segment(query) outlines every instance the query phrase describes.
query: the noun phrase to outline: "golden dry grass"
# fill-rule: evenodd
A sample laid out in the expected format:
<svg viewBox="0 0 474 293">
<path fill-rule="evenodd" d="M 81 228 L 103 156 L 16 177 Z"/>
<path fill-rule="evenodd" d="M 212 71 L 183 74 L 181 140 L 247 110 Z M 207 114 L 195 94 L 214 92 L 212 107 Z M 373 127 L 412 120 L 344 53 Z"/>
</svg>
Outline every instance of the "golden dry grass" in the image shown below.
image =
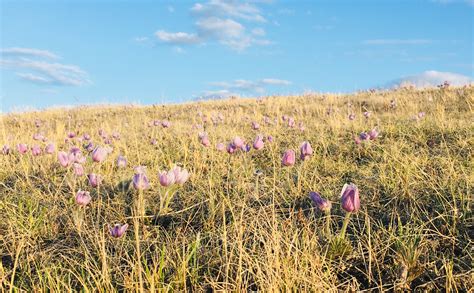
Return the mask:
<svg viewBox="0 0 474 293">
<path fill-rule="evenodd" d="M 315 292 L 365 290 L 384 291 L 400 290 L 469 291 L 473 286 L 473 219 L 472 215 L 473 167 L 473 87 L 417 91 L 404 90 L 346 95 L 312 95 L 289 97 L 269 97 L 258 101 L 253 99 L 236 99 L 163 106 L 137 107 L 85 107 L 68 110 L 51 110 L 2 116 L 2 141 L 12 147 L 12 154 L 0 156 L 0 291 L 101 291 L 211 291 Z M 33 133 L 41 132 L 61 150 L 83 145 L 75 139 L 64 141 L 68 132 L 89 133 L 94 143 L 104 145 L 98 134 L 99 128 L 110 134 L 116 130 L 121 136 L 119 140 L 112 139 L 113 151 L 104 163 L 93 163 L 89 157 L 84 166 L 87 173 L 96 172 L 105 178 L 100 188 L 91 188 L 84 176 L 76 179 L 71 169 L 60 166 L 56 155 L 21 155 L 14 149 L 17 143 L 46 145 L 32 140 Z M 158 182 L 158 171 L 168 169 L 177 163 L 192 173 L 190 180 L 177 190 L 171 201 L 169 211 L 159 211 L 159 201 L 166 190 Z M 340 206 L 339 197 L 342 186 L 352 181 L 360 188 L 361 210 L 352 216 L 344 239 L 338 237 L 345 213 Z M 237 134 L 251 143 L 257 134 L 273 135 L 274 143 L 266 143 L 263 150 L 229 154 L 217 151 L 215 145 L 219 142 L 228 142 Z M 152 187 L 143 192 L 145 215 L 137 214 L 135 207 L 139 193 L 128 185 L 134 173 L 133 166 L 145 165 Z M 310 141 L 315 151 L 311 158 L 292 167 L 281 167 L 281 157 L 286 148 L 297 150 L 303 141 Z M 330 236 L 324 232 L 326 215 L 314 209 L 308 196 L 309 191 L 318 191 L 332 202 Z M 373 141 L 356 146 L 352 136 L 377 126 L 382 136 Z M 109 236 L 108 224 L 127 223 L 131 225 L 122 239 Z M 92 201 L 86 208 L 79 207 L 73 200 L 78 189 L 91 191 Z M 290 128 L 281 120 L 282 114 L 304 123 L 305 130 Z M 169 119 L 171 128 L 151 127 L 147 124 L 155 119 Z M 211 143 L 209 148 L 203 147 L 197 138 L 200 131 L 208 132 Z M 114 162 L 120 153 L 128 159 L 128 168 L 118 169 Z M 278 121 L 270 126 L 263 122 L 264 115 Z M 211 120 L 220 113 L 225 119 L 215 125 Z M 252 130 L 251 121 L 259 121 L 260 130 Z M 423 119 L 413 119 L 421 110 L 427 113 Z M 361 113 L 371 110 L 372 116 L 366 120 Z M 354 122 L 347 119 L 349 112 L 357 114 Z M 389 108 L 392 98 L 398 103 L 395 109 Z M 38 129 L 34 122 L 38 119 L 43 123 Z M 157 145 L 149 144 L 154 137 Z"/>
</svg>

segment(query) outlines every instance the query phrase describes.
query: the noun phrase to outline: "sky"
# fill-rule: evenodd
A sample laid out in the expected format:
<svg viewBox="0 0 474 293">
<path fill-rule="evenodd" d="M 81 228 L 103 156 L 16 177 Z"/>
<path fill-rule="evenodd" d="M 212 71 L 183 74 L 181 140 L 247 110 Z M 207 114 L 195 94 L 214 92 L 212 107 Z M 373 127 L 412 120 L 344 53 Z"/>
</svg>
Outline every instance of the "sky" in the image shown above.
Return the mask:
<svg viewBox="0 0 474 293">
<path fill-rule="evenodd" d="M 55 0 L 16 1 L 0 0 L 0 96 L 2 112 L 66 105 L 117 103 L 133 103 L 148 104 L 177 103 L 204 98 L 216 98 L 232 96 L 261 96 L 277 94 L 295 94 L 307 92 L 349 92 L 376 87 L 386 87 L 408 81 L 420 86 L 435 85 L 447 79 L 454 85 L 470 83 L 474 79 L 473 52 L 473 39 L 474 0 L 330 0 L 322 1 L 256 0 L 250 1 L 214 0 L 193 1 L 97 0 Z"/>
</svg>

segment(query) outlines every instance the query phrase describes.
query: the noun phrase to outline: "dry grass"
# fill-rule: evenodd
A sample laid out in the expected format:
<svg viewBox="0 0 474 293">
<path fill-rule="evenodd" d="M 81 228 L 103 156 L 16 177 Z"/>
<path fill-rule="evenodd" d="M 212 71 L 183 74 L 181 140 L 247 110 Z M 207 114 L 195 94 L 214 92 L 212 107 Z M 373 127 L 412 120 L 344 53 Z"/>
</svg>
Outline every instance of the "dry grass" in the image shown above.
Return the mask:
<svg viewBox="0 0 474 293">
<path fill-rule="evenodd" d="M 104 163 L 93 163 L 89 157 L 85 165 L 86 173 L 95 172 L 104 176 L 104 183 L 98 188 L 90 188 L 85 177 L 76 178 L 70 169 L 60 167 L 56 155 L 21 155 L 15 150 L 9 155 L 0 155 L 0 291 L 144 291 L 223 291 L 312 292 L 367 290 L 399 290 L 470 291 L 473 286 L 473 216 L 472 212 L 473 170 L 473 106 L 474 88 L 417 91 L 409 90 L 349 95 L 323 95 L 288 97 L 270 97 L 259 101 L 238 99 L 152 107 L 94 107 L 4 115 L 2 119 L 2 141 L 13 147 L 18 143 L 34 144 L 32 134 L 41 132 L 61 150 L 68 150 L 72 145 L 83 146 L 75 140 L 63 142 L 68 131 L 91 134 L 93 143 L 103 144 L 97 130 L 118 131 L 122 138 L 111 141 L 114 149 Z M 179 163 L 192 173 L 190 180 L 178 189 L 170 204 L 170 212 L 159 212 L 159 199 L 165 190 L 158 182 L 158 171 L 167 169 Z M 340 207 L 339 196 L 342 186 L 350 181 L 358 185 L 361 195 L 361 210 L 351 218 L 345 239 L 337 238 L 345 213 Z M 276 140 L 262 150 L 230 155 L 215 149 L 216 142 L 228 142 L 237 134 L 251 143 L 257 134 L 272 135 Z M 134 166 L 145 165 L 152 187 L 144 191 L 145 216 L 136 213 L 135 204 L 139 193 L 129 186 Z M 315 152 L 309 161 L 298 161 L 294 167 L 281 167 L 281 155 L 288 147 L 297 150 L 305 139 L 311 142 Z M 324 232 L 326 215 L 313 209 L 308 194 L 313 189 L 332 201 L 331 237 Z M 378 126 L 382 137 L 358 146 L 353 142 L 352 136 Z M 84 210 L 75 203 L 74 196 L 79 189 L 90 190 L 93 200 Z M 131 225 L 123 238 L 111 238 L 107 226 L 119 222 Z M 290 128 L 279 118 L 285 114 L 304 124 L 306 129 Z M 169 119 L 171 128 L 151 127 L 147 124 L 154 119 Z M 202 147 L 197 136 L 203 129 L 209 134 L 211 148 Z M 128 168 L 118 169 L 114 164 L 119 153 L 128 159 Z M 263 115 L 278 119 L 275 125 L 265 125 Z M 224 121 L 214 125 L 210 119 L 222 113 Z M 422 110 L 427 115 L 418 121 L 411 118 Z M 259 121 L 261 130 L 251 130 L 251 121 Z M 361 113 L 370 110 L 373 116 L 366 120 Z M 347 116 L 352 110 L 357 118 L 350 122 Z M 397 100 L 396 110 L 389 107 L 391 99 Z M 34 127 L 36 118 L 43 122 L 39 128 Z M 150 145 L 151 138 L 156 138 L 158 144 Z"/>
</svg>

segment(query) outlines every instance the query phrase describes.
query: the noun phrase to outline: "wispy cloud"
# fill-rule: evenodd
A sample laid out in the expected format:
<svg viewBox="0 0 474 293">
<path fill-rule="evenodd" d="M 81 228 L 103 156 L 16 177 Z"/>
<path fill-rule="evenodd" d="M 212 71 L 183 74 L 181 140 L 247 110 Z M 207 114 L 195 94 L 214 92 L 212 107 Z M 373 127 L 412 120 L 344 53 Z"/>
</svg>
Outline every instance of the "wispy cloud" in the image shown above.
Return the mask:
<svg viewBox="0 0 474 293">
<path fill-rule="evenodd" d="M 11 47 L 13 48 L 6 48 L 1 50 L 0 52 L 2 56 L 12 56 L 16 57 L 20 56 L 33 57 L 39 57 L 51 59 L 57 59 L 61 58 L 57 55 L 49 51 L 29 48 Z"/>
<path fill-rule="evenodd" d="M 370 40 L 365 40 L 364 39 L 363 44 L 368 45 L 418 45 L 429 44 L 433 43 L 433 40 L 425 39 L 372 39 Z"/>
<path fill-rule="evenodd" d="M 59 63 L 51 61 L 47 59 L 55 59 L 59 58 L 58 55 L 48 51 L 28 48 L 9 48 L 5 49 L 2 49 L 2 53 L 7 51 L 7 54 L 2 54 L 2 58 L 0 60 L 0 67 L 5 69 L 14 71 L 19 78 L 25 81 L 37 84 L 44 84 L 60 86 L 79 86 L 89 84 L 88 74 L 78 66 Z M 9 58 L 4 58 L 5 55 Z"/>
<path fill-rule="evenodd" d="M 156 37 L 160 40 L 167 43 L 180 44 L 194 44 L 200 42 L 200 41 L 199 37 L 195 34 L 191 34 L 183 32 L 179 32 L 171 33 L 161 30 L 160 30 L 155 33 Z"/>
<path fill-rule="evenodd" d="M 191 9 L 191 11 L 200 17 L 229 17 L 251 21 L 262 22 L 268 21 L 262 16 L 258 7 L 251 3 L 241 1 L 211 0 L 206 3 L 196 3 Z"/>
<path fill-rule="evenodd" d="M 205 3 L 197 3 L 192 6 L 191 12 L 197 19 L 194 25 L 196 32 L 172 32 L 164 30 L 158 30 L 155 34 L 156 38 L 163 43 L 174 45 L 184 45 L 201 44 L 214 41 L 237 51 L 242 51 L 253 45 L 267 45 L 271 43 L 269 40 L 262 38 L 266 35 L 264 29 L 260 27 L 249 27 L 251 23 L 266 23 L 267 19 L 263 17 L 259 9 L 254 3 L 225 0 L 211 0 Z"/>
<path fill-rule="evenodd" d="M 205 95 L 214 94 L 222 94 L 226 93 L 228 95 L 226 96 L 246 94 L 255 95 L 259 95 L 264 94 L 269 87 L 287 86 L 292 85 L 290 81 L 286 80 L 271 78 L 265 78 L 260 80 L 254 81 L 242 79 L 237 79 L 232 81 L 216 82 L 212 82 L 208 84 L 217 89 L 204 92 Z"/>
<path fill-rule="evenodd" d="M 441 72 L 433 70 L 429 70 L 419 74 L 407 76 L 400 78 L 389 83 L 386 87 L 399 87 L 403 86 L 412 85 L 418 88 L 424 88 L 435 87 L 447 81 L 454 86 L 461 86 L 473 83 L 473 81 L 470 77 L 455 73 L 449 72 Z"/>
</svg>

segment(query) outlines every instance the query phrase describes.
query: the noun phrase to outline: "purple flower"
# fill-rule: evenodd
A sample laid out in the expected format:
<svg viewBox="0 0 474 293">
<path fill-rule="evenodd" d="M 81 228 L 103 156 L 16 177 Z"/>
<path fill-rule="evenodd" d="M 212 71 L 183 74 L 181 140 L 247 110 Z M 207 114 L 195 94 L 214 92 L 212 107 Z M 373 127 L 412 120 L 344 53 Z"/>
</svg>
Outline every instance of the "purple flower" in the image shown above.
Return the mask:
<svg viewBox="0 0 474 293">
<path fill-rule="evenodd" d="M 73 165 L 73 169 L 75 176 L 78 176 L 79 177 L 84 175 L 84 168 L 81 164 L 75 163 Z"/>
<path fill-rule="evenodd" d="M 55 151 L 55 145 L 52 143 L 48 144 L 45 148 L 45 152 L 48 154 L 53 154 Z"/>
<path fill-rule="evenodd" d="M 208 136 L 206 135 L 202 137 L 201 140 L 201 144 L 206 147 L 209 147 L 210 146 L 210 142 Z"/>
<path fill-rule="evenodd" d="M 239 137 L 238 136 L 234 138 L 232 143 L 235 148 L 241 148 L 244 144 L 244 140 L 243 140 Z"/>
<path fill-rule="evenodd" d="M 357 212 L 360 208 L 360 202 L 359 193 L 358 189 L 356 185 L 352 183 L 348 184 L 345 184 L 341 192 L 341 204 L 343 209 L 348 212 Z"/>
<path fill-rule="evenodd" d="M 263 149 L 264 145 L 263 138 L 261 136 L 257 136 L 253 144 L 253 148 L 257 150 L 259 150 Z"/>
<path fill-rule="evenodd" d="M 59 162 L 62 167 L 68 167 L 71 163 L 69 156 L 66 152 L 62 151 L 58 153 L 57 157 Z"/>
<path fill-rule="evenodd" d="M 322 211 L 327 212 L 331 210 L 331 206 L 332 206 L 331 202 L 326 199 L 323 199 L 319 193 L 317 192 L 312 192 L 314 191 L 310 192 L 309 196 L 314 204 Z"/>
<path fill-rule="evenodd" d="M 244 145 L 241 147 L 241 149 L 244 153 L 245 152 L 249 152 L 251 150 L 251 146 L 248 144 Z"/>
<path fill-rule="evenodd" d="M 28 146 L 25 144 L 21 144 L 21 143 L 17 145 L 17 149 L 20 154 L 25 154 L 28 150 Z"/>
<path fill-rule="evenodd" d="M 153 140 L 152 138 L 150 142 L 151 144 L 152 145 L 157 145 L 157 140 L 153 138 Z"/>
<path fill-rule="evenodd" d="M 419 119 L 421 119 L 425 117 L 426 113 L 424 112 L 419 112 L 417 115 Z"/>
<path fill-rule="evenodd" d="M 379 133 L 376 128 L 373 128 L 373 129 L 369 131 L 368 135 L 369 135 L 370 140 L 373 140 L 379 136 Z"/>
<path fill-rule="evenodd" d="M 95 148 L 94 144 L 92 142 L 88 142 L 90 143 L 84 145 L 84 149 L 88 151 L 89 153 L 93 151 Z"/>
<path fill-rule="evenodd" d="M 273 136 L 269 135 L 268 137 L 267 135 L 267 140 L 270 144 L 271 143 L 274 141 Z"/>
<path fill-rule="evenodd" d="M 371 116 L 371 112 L 369 111 L 365 111 L 363 114 L 366 119 L 367 119 Z"/>
<path fill-rule="evenodd" d="M 251 123 L 252 127 L 253 130 L 257 130 L 260 129 L 260 125 L 256 122 L 253 122 Z"/>
<path fill-rule="evenodd" d="M 349 118 L 348 116 L 349 120 L 351 120 L 351 121 L 355 119 L 355 117 L 356 117 L 354 113 L 349 114 Z"/>
<path fill-rule="evenodd" d="M 180 168 L 182 167 L 176 166 L 172 169 L 173 174 L 174 172 L 175 183 L 178 184 L 183 184 L 188 180 L 190 176 L 189 172 L 185 169 Z"/>
<path fill-rule="evenodd" d="M 226 149 L 229 154 L 232 154 L 237 150 L 233 143 L 230 143 L 228 144 Z"/>
<path fill-rule="evenodd" d="M 169 128 L 171 125 L 170 121 L 166 120 L 163 120 L 161 124 L 163 128 Z"/>
<path fill-rule="evenodd" d="M 149 181 L 145 173 L 143 172 L 139 173 L 137 173 L 134 175 L 132 179 L 134 188 L 138 190 L 144 190 L 150 187 Z"/>
<path fill-rule="evenodd" d="M 83 191 L 79 190 L 76 195 L 75 200 L 78 205 L 81 206 L 85 207 L 86 206 L 90 203 L 91 199 L 92 199 L 89 192 L 85 191 Z"/>
<path fill-rule="evenodd" d="M 123 236 L 126 231 L 128 227 L 128 224 L 120 225 L 122 224 L 116 224 L 113 228 L 109 227 L 109 231 L 111 236 L 115 238 L 119 238 Z"/>
<path fill-rule="evenodd" d="M 4 145 L 2 149 L 2 154 L 4 155 L 8 155 L 10 152 L 10 147 L 8 145 Z"/>
<path fill-rule="evenodd" d="M 42 151 L 41 147 L 37 145 L 35 145 L 31 147 L 31 151 L 33 156 L 37 156 L 41 155 Z"/>
<path fill-rule="evenodd" d="M 313 154 L 313 150 L 309 142 L 307 141 L 304 141 L 300 147 L 300 157 L 302 160 L 306 160 L 308 158 Z"/>
<path fill-rule="evenodd" d="M 167 187 L 170 186 L 175 183 L 175 173 L 171 171 L 166 172 L 165 170 L 164 172 L 160 173 L 159 177 L 159 181 L 160 183 L 163 187 Z"/>
<path fill-rule="evenodd" d="M 91 138 L 92 137 L 88 134 L 84 134 L 83 136 L 83 140 L 89 141 Z"/>
<path fill-rule="evenodd" d="M 77 147 L 72 147 L 70 150 L 69 155 L 69 159 L 71 163 L 75 162 L 76 163 L 81 163 L 79 164 L 85 163 L 86 159 L 83 155 L 81 150 Z"/>
<path fill-rule="evenodd" d="M 362 132 L 359 134 L 359 138 L 361 141 L 368 140 L 370 139 L 369 133 L 368 135 L 366 132 Z"/>
<path fill-rule="evenodd" d="M 102 182 L 102 177 L 100 175 L 93 173 L 87 175 L 89 183 L 91 186 L 91 187 L 95 188 L 99 186 Z"/>
<path fill-rule="evenodd" d="M 117 167 L 122 168 L 126 167 L 127 165 L 127 161 L 125 157 L 121 155 L 119 155 L 117 159 Z"/>
<path fill-rule="evenodd" d="M 67 137 L 71 139 L 75 137 L 76 137 L 76 133 L 71 131 L 71 132 L 68 133 Z"/>
<path fill-rule="evenodd" d="M 294 118 L 288 118 L 288 125 L 290 128 L 294 128 L 295 124 L 295 122 Z"/>
<path fill-rule="evenodd" d="M 285 152 L 282 159 L 282 165 L 287 166 L 293 166 L 295 163 L 295 151 L 291 149 L 290 149 L 286 151 Z"/>
<path fill-rule="evenodd" d="M 97 147 L 92 153 L 92 160 L 95 162 L 101 162 L 105 160 L 107 156 L 108 152 L 108 151 L 106 148 L 102 147 Z"/>
<path fill-rule="evenodd" d="M 356 145 L 360 145 L 362 141 L 361 140 L 359 137 L 359 136 L 354 135 L 354 137 L 353 138 Z"/>
<path fill-rule="evenodd" d="M 224 151 L 225 149 L 225 145 L 223 143 L 219 143 L 216 145 L 216 149 L 219 151 Z"/>
</svg>

